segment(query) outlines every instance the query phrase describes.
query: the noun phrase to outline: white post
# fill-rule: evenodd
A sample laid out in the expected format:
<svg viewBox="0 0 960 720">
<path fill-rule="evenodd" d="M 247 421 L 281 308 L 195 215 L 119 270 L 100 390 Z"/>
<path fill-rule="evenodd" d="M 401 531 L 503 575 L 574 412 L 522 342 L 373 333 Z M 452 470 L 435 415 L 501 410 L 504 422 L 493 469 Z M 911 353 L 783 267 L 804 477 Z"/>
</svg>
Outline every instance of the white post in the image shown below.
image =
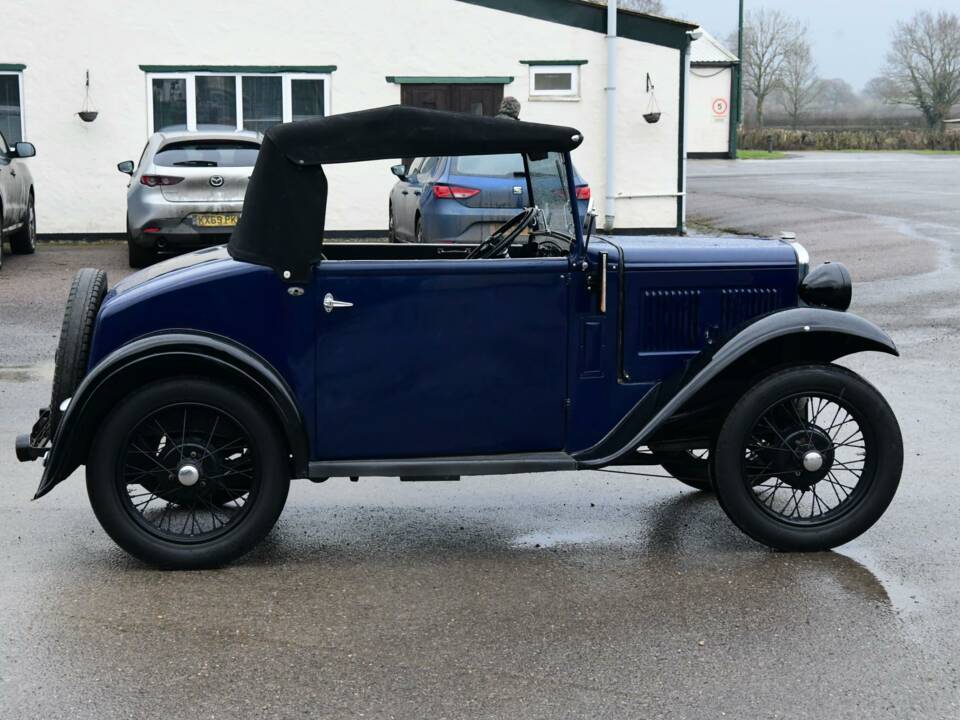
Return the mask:
<svg viewBox="0 0 960 720">
<path fill-rule="evenodd" d="M 606 168 L 605 219 L 604 226 L 607 231 L 612 231 L 615 223 L 616 180 L 615 167 L 616 137 L 616 87 L 617 65 L 617 0 L 608 0 L 607 11 L 607 32 L 606 36 L 607 54 L 607 79 L 605 91 L 607 104 L 606 111 Z"/>
</svg>

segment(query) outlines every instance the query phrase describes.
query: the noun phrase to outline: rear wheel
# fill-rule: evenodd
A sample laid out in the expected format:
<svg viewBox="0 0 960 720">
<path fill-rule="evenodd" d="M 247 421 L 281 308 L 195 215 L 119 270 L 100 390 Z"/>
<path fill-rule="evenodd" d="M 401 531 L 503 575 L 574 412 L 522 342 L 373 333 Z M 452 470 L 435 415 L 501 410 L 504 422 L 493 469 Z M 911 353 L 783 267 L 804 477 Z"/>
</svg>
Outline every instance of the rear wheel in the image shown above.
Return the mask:
<svg viewBox="0 0 960 720">
<path fill-rule="evenodd" d="M 749 390 L 731 411 L 720 432 L 715 455 L 714 482 L 718 500 L 729 517 L 749 536 L 776 549 L 796 551 L 827 550 L 855 539 L 879 519 L 891 501 L 899 483 L 903 457 L 901 433 L 894 414 L 878 390 L 854 373 L 836 365 L 796 367 L 774 374 Z"/>
<path fill-rule="evenodd" d="M 138 245 L 129 236 L 127 241 L 128 247 L 128 263 L 131 268 L 144 268 L 156 262 L 157 256 L 155 251 L 151 248 L 145 248 Z"/>
<path fill-rule="evenodd" d="M 36 227 L 35 204 L 33 193 L 31 193 L 23 222 L 23 227 L 14 235 L 10 238 L 11 251 L 15 254 L 33 254 L 36 249 Z"/>
<path fill-rule="evenodd" d="M 684 484 L 702 491 L 708 491 L 712 490 L 709 451 L 704 449 L 700 450 L 666 451 L 658 451 L 652 447 L 656 459 L 666 472 Z"/>
<path fill-rule="evenodd" d="M 284 442 L 264 409 L 231 388 L 200 378 L 179 378 L 154 383 L 125 398 L 110 414 L 97 435 L 88 461 L 87 490 L 96 516 L 107 533 L 125 550 L 147 563 L 169 568 L 190 569 L 223 565 L 247 552 L 271 530 L 285 505 L 290 481 Z"/>
<path fill-rule="evenodd" d="M 416 242 L 421 244 L 425 242 L 423 234 L 423 229 L 422 224 L 421 217 L 418 212 L 415 221 L 415 236 Z"/>
<path fill-rule="evenodd" d="M 107 275 L 101 269 L 83 268 L 74 275 L 66 303 L 56 355 L 50 406 L 51 438 L 58 425 L 62 414 L 60 407 L 64 400 L 72 397 L 86 373 L 93 331 L 97 314 L 107 289 Z"/>
</svg>

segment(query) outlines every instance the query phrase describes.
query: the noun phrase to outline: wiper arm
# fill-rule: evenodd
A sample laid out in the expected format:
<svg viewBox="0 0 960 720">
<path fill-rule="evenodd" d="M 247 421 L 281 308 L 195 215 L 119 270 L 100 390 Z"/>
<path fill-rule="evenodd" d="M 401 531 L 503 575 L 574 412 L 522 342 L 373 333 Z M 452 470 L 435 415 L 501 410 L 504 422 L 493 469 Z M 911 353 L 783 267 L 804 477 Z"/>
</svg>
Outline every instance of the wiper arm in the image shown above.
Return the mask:
<svg viewBox="0 0 960 720">
<path fill-rule="evenodd" d="M 201 160 L 187 160 L 183 161 L 179 161 L 172 164 L 175 166 L 182 166 L 205 167 L 217 167 L 218 165 L 217 161 Z"/>
</svg>

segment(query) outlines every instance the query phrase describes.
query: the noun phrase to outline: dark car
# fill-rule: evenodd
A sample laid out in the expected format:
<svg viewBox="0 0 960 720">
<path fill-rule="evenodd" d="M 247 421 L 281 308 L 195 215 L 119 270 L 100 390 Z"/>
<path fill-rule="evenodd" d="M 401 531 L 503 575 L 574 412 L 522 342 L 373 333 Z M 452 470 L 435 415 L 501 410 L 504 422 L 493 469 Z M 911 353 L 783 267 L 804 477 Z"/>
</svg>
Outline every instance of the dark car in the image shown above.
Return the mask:
<svg viewBox="0 0 960 720">
<path fill-rule="evenodd" d="M 106 293 L 105 274 L 88 268 L 75 276 L 57 354 L 51 404 L 16 446 L 20 460 L 46 457 L 38 499 L 85 463 L 87 491 L 99 523 L 125 550 L 150 563 L 181 568 L 223 564 L 247 551 L 269 532 L 283 508 L 291 478 L 392 476 L 413 481 L 518 473 L 606 469 L 663 462 L 687 483 L 713 491 L 727 515 L 751 537 L 774 548 L 816 552 L 850 541 L 876 523 L 894 496 L 901 473 L 903 448 L 897 419 L 876 388 L 834 360 L 863 350 L 897 354 L 896 346 L 878 326 L 847 312 L 851 277 L 841 264 L 827 264 L 811 271 L 803 248 L 777 239 L 584 236 L 569 153 L 582 142 L 575 129 L 393 106 L 273 127 L 267 132 L 245 199 L 244 212 L 228 245 L 171 259 L 124 279 Z M 328 187 L 324 164 L 403 157 L 485 154 L 525 153 L 531 201 L 479 244 L 324 243 L 323 233 Z"/>
<path fill-rule="evenodd" d="M 455 242 L 478 243 L 530 203 L 525 176 L 524 160 L 522 154 L 508 154 L 415 158 L 407 170 L 405 165 L 396 165 L 390 169 L 399 179 L 391 190 L 389 202 L 389 237 L 392 242 Z M 577 203 L 580 217 L 586 218 L 590 201 L 590 187 L 574 170 Z"/>
<path fill-rule="evenodd" d="M 35 252 L 36 240 L 35 192 L 31 172 L 24 160 L 37 154 L 32 143 L 21 141 L 9 146 L 4 137 L 0 133 L 0 267 L 3 259 L 3 240 L 8 240 L 13 254 L 30 254 Z"/>
</svg>

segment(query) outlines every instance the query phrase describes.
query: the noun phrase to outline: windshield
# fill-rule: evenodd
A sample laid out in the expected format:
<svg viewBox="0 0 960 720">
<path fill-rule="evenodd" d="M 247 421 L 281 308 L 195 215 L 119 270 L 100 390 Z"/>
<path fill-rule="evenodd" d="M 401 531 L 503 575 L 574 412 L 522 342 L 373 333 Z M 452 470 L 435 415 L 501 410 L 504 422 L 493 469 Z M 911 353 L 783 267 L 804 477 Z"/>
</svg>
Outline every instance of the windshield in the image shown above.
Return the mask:
<svg viewBox="0 0 960 720">
<path fill-rule="evenodd" d="M 254 167 L 260 147 L 256 142 L 229 140 L 190 140 L 170 143 L 166 145 L 155 155 L 154 163 L 161 166 L 202 167 Z"/>
<path fill-rule="evenodd" d="M 544 230 L 560 233 L 572 239 L 575 235 L 574 217 L 567 186 L 567 178 L 563 155 L 559 153 L 550 153 L 543 159 L 528 161 L 531 187 L 534 202 L 542 212 L 547 226 Z"/>
</svg>

